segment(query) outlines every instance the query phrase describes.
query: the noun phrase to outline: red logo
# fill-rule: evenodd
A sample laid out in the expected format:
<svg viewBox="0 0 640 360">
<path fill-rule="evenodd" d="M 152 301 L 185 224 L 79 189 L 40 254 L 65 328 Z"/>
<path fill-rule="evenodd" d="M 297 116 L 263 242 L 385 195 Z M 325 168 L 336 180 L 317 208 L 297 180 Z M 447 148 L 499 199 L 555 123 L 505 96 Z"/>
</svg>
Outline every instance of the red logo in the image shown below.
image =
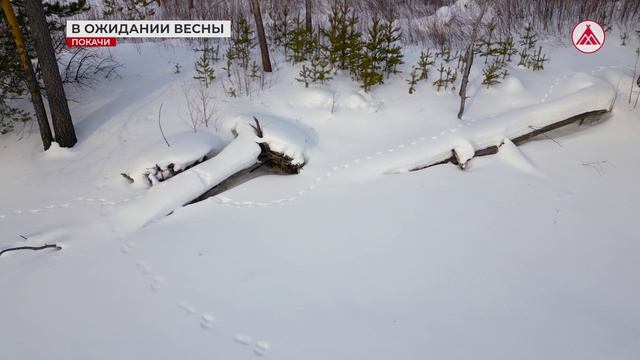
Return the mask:
<svg viewBox="0 0 640 360">
<path fill-rule="evenodd" d="M 604 44 L 606 36 L 604 28 L 598 23 L 594 21 L 587 20 L 581 22 L 575 26 L 572 32 L 572 41 L 577 50 L 583 53 L 588 53 L 586 54 L 594 53 L 602 48 Z"/>
<path fill-rule="evenodd" d="M 105 37 L 96 38 L 92 37 L 66 37 L 66 43 L 67 47 L 115 47 L 117 44 L 117 38 Z"/>
</svg>

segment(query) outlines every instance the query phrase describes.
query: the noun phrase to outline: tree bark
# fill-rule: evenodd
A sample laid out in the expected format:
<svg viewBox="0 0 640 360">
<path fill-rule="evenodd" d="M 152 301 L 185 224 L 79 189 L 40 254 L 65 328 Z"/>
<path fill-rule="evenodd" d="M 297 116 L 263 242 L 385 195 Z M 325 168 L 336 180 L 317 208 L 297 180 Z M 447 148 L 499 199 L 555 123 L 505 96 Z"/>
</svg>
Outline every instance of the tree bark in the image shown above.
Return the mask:
<svg viewBox="0 0 640 360">
<path fill-rule="evenodd" d="M 61 147 L 71 147 L 76 144 L 77 140 L 58 66 L 55 53 L 48 28 L 42 2 L 38 0 L 25 0 L 24 6 L 31 32 L 40 67 L 50 109 L 55 136 L 56 140 Z"/>
<path fill-rule="evenodd" d="M 261 53 L 263 69 L 264 72 L 272 72 L 272 69 L 270 60 L 269 51 L 267 46 L 265 33 L 259 4 L 259 0 L 251 0 L 251 5 L 255 20 L 256 24 L 257 34 Z"/>
<path fill-rule="evenodd" d="M 40 87 L 37 81 L 32 64 L 26 53 L 24 39 L 18 22 L 9 0 L 1 0 L 0 4 L 14 39 L 19 57 L 25 76 L 25 82 L 30 93 L 31 99 L 38 124 L 43 145 L 45 151 L 49 148 L 53 140 L 53 137 L 40 91 Z"/>
<path fill-rule="evenodd" d="M 305 0 L 305 24 L 307 33 L 311 36 L 312 32 L 312 14 L 311 16 L 312 7 L 311 0 Z"/>
<path fill-rule="evenodd" d="M 458 119 L 462 118 L 465 109 L 466 99 L 467 99 L 466 92 L 468 85 L 470 73 L 473 61 L 475 44 L 482 21 L 488 7 L 490 0 L 486 0 L 481 3 L 481 10 L 473 25 L 471 38 L 466 51 L 465 68 L 464 70 L 459 93 L 460 97 L 460 104 L 459 111 L 457 115 Z"/>
</svg>

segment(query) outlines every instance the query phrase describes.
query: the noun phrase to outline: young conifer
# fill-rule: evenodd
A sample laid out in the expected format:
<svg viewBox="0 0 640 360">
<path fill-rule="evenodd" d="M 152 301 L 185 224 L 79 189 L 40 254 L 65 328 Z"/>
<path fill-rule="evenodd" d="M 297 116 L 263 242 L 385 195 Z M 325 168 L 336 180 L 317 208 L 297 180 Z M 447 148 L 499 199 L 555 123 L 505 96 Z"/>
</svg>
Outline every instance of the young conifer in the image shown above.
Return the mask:
<svg viewBox="0 0 640 360">
<path fill-rule="evenodd" d="M 196 74 L 193 78 L 200 81 L 205 88 L 209 87 L 215 78 L 215 75 L 211 53 L 213 52 L 208 43 L 208 39 L 205 38 L 203 41 L 203 48 L 201 51 L 201 56 L 196 62 L 194 67 L 195 67 Z"/>
</svg>

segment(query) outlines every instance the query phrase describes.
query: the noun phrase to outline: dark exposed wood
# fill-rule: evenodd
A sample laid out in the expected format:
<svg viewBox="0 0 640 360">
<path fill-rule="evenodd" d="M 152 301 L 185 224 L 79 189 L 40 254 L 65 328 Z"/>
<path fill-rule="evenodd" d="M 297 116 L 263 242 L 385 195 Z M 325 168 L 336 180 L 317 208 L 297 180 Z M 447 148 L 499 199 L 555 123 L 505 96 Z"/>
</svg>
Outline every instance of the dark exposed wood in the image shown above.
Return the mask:
<svg viewBox="0 0 640 360">
<path fill-rule="evenodd" d="M 56 140 L 61 147 L 71 147 L 75 145 L 77 140 L 70 113 L 51 38 L 43 7 L 43 1 L 29 0 L 23 2 L 36 52 L 40 68 L 42 72 L 42 77 L 47 95 Z"/>
<path fill-rule="evenodd" d="M 63 248 L 55 244 L 46 244 L 42 246 L 35 246 L 37 247 L 31 246 L 25 246 L 9 248 L 0 251 L 0 256 L 8 252 L 22 250 L 32 250 L 36 251 L 37 250 L 41 250 L 49 248 L 52 248 L 56 250 L 60 250 Z"/>
<path fill-rule="evenodd" d="M 234 174 L 198 197 L 189 203 L 188 205 L 199 202 L 222 193 L 255 178 L 267 175 L 289 175 L 289 174 L 281 172 L 277 169 L 264 166 L 264 163 L 256 163 L 256 164 L 246 169 L 240 171 Z"/>
<path fill-rule="evenodd" d="M 597 110 L 576 115 L 569 118 L 565 120 L 558 122 L 552 124 L 541 128 L 533 128 L 533 131 L 530 132 L 512 139 L 511 139 L 514 144 L 519 145 L 538 135 L 545 133 L 550 131 L 570 124 L 576 122 L 581 121 L 590 116 L 594 116 L 601 115 L 608 112 L 607 110 Z"/>
<path fill-rule="evenodd" d="M 247 181 L 263 175 L 289 175 L 298 174 L 300 170 L 305 164 L 294 164 L 292 158 L 282 153 L 271 150 L 269 146 L 266 142 L 258 142 L 261 152 L 256 160 L 256 164 L 248 168 L 242 170 L 232 175 L 207 191 L 186 205 L 199 202 L 208 198 L 219 194 Z M 264 138 L 264 133 L 259 121 L 256 117 L 253 117 L 255 125 L 251 125 L 253 128 L 258 138 Z"/>
<path fill-rule="evenodd" d="M 497 154 L 499 150 L 499 148 L 502 144 L 498 145 L 493 145 L 488 147 L 484 149 L 478 150 L 475 152 L 474 157 L 478 157 L 490 155 Z"/>
<path fill-rule="evenodd" d="M 259 0 L 250 0 L 253 14 L 256 23 L 256 27 L 262 62 L 264 72 L 272 72 L 272 67 L 271 65 L 269 51 L 267 45 L 265 32 L 259 4 Z"/>
</svg>

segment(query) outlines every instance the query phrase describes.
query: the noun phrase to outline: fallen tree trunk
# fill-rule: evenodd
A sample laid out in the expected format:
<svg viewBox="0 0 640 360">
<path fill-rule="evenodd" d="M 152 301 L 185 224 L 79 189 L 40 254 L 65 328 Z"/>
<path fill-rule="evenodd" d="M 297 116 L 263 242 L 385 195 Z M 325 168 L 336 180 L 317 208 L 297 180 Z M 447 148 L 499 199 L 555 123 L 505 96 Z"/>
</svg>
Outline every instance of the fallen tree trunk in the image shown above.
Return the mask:
<svg viewBox="0 0 640 360">
<path fill-rule="evenodd" d="M 154 187 L 148 194 L 124 205 L 118 210 L 113 219 L 119 228 L 133 228 L 150 223 L 173 212 L 177 208 L 197 202 L 218 194 L 226 189 L 253 178 L 267 173 L 274 174 L 297 174 L 304 164 L 293 163 L 292 158 L 282 153 L 272 151 L 266 142 L 260 141 L 264 136 L 261 126 L 255 117 L 255 126 L 252 125 L 255 135 L 246 126 L 237 133 L 237 137 L 219 153 L 214 157 L 196 165 L 190 169 L 163 181 L 162 185 Z"/>
<path fill-rule="evenodd" d="M 573 116 L 565 120 L 551 124 L 547 126 L 538 129 L 530 127 L 533 131 L 523 135 L 516 137 L 510 140 L 515 144 L 519 145 L 525 142 L 534 137 L 570 124 L 580 121 L 581 123 L 586 118 L 590 116 L 599 116 L 604 114 L 608 112 L 607 110 L 597 110 L 595 111 L 591 111 Z"/>
<path fill-rule="evenodd" d="M 561 121 L 539 128 L 529 127 L 531 131 L 510 139 L 515 145 L 520 145 L 535 137 L 565 126 L 578 122 L 582 122 L 587 118 L 591 116 L 600 116 L 608 112 L 608 110 L 595 110 L 576 115 Z M 437 161 L 433 163 L 408 170 L 411 171 L 416 171 L 438 165 L 450 163 L 457 165 L 462 169 L 464 169 L 466 163 L 472 159 L 470 159 L 463 163 L 460 162 L 455 150 L 451 150 L 451 155 L 445 159 Z M 492 145 L 475 151 L 472 158 L 490 155 L 498 153 L 500 147 L 504 143 Z"/>
</svg>

